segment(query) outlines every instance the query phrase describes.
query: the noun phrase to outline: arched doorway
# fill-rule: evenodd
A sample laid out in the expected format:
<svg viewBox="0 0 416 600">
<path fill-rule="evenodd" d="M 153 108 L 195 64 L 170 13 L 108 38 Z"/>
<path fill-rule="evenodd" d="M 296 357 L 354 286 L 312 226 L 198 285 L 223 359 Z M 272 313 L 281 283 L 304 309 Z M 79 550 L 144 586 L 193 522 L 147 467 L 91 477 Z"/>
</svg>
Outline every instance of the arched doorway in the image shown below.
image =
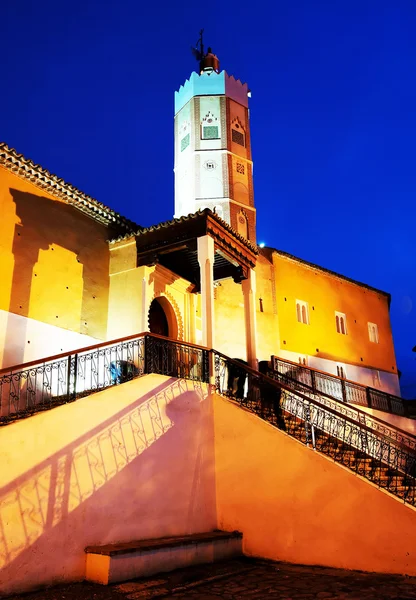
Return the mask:
<svg viewBox="0 0 416 600">
<path fill-rule="evenodd" d="M 154 298 L 150 306 L 148 315 L 149 331 L 152 333 L 176 339 L 178 335 L 178 328 L 176 316 L 172 306 L 165 296 L 159 296 L 161 297 Z"/>
</svg>

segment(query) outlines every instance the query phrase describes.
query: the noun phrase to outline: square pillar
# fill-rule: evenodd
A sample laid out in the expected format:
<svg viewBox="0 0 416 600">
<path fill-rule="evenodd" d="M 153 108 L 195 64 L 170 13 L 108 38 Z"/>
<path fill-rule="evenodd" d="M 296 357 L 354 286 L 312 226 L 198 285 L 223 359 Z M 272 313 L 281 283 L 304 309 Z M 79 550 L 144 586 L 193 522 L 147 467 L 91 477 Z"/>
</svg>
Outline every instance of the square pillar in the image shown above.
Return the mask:
<svg viewBox="0 0 416 600">
<path fill-rule="evenodd" d="M 200 268 L 201 296 L 202 318 L 202 344 L 209 348 L 213 348 L 215 344 L 214 300 L 214 257 L 215 253 L 214 246 L 214 241 L 212 237 L 206 235 L 198 238 L 197 245 L 198 260 Z"/>
<path fill-rule="evenodd" d="M 250 269 L 248 273 L 248 278 L 242 281 L 242 287 L 244 303 L 245 326 L 246 336 L 246 341 L 247 361 L 252 368 L 256 369 L 258 368 L 257 359 L 257 338 L 256 315 L 256 286 L 255 273 L 253 269 Z"/>
</svg>

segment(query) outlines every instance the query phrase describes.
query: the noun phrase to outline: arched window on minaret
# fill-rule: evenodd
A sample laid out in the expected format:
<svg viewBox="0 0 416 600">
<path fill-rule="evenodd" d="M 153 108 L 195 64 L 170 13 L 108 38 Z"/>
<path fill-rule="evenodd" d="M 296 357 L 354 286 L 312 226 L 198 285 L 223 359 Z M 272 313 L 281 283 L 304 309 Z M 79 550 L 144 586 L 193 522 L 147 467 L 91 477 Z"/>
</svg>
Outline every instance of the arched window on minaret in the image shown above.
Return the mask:
<svg viewBox="0 0 416 600">
<path fill-rule="evenodd" d="M 237 232 L 243 237 L 248 240 L 249 238 L 248 227 L 248 223 L 247 218 L 244 212 L 240 211 L 237 216 Z"/>
<path fill-rule="evenodd" d="M 220 138 L 219 133 L 218 118 L 210 111 L 208 111 L 203 118 L 201 122 L 201 139 L 216 139 Z"/>
<path fill-rule="evenodd" d="M 232 122 L 231 127 L 231 136 L 232 142 L 234 142 L 238 144 L 243 147 L 245 147 L 245 131 L 239 119 L 237 118 Z"/>
</svg>

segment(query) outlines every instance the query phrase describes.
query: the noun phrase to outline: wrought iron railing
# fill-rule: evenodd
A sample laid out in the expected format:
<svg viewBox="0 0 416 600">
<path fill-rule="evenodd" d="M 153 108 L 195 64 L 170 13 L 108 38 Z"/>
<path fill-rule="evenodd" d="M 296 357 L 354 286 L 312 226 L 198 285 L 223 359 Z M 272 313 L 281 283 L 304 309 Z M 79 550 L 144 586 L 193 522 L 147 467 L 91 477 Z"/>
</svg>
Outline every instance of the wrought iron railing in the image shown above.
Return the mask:
<svg viewBox="0 0 416 600">
<path fill-rule="evenodd" d="M 136 378 L 148 373 L 159 373 L 176 377 L 209 382 L 209 351 L 191 344 L 171 340 L 150 334 L 139 334 L 107 343 L 103 343 L 76 351 L 70 354 L 63 354 L 0 371 L 0 424 L 56 406 Z"/>
<path fill-rule="evenodd" d="M 232 360 L 218 352 L 214 352 L 215 386 L 218 393 L 235 401 L 306 445 L 328 456 L 410 504 L 416 505 L 416 451 L 398 440 L 384 435 L 379 430 L 375 430 L 349 416 L 306 396 L 300 392 L 252 369 L 241 362 Z"/>
<path fill-rule="evenodd" d="M 336 400 L 324 392 L 319 392 L 312 390 L 310 386 L 273 370 L 268 370 L 267 375 L 279 382 L 311 398 L 343 415 L 344 415 L 357 422 L 365 425 L 371 429 L 379 432 L 382 436 L 398 442 L 412 449 L 416 449 L 416 436 L 396 426 L 391 425 L 385 421 L 369 414 L 355 405 Z"/>
<path fill-rule="evenodd" d="M 289 361 L 280 358 L 276 356 L 272 356 L 272 367 L 274 371 L 286 376 L 288 381 L 295 380 L 307 386 L 315 393 L 321 393 L 334 399 L 348 403 L 355 404 L 402 416 L 408 416 L 407 408 L 402 398 L 386 393 L 374 388 L 363 386 L 359 384 L 342 378 L 327 374 L 315 369 Z"/>
</svg>

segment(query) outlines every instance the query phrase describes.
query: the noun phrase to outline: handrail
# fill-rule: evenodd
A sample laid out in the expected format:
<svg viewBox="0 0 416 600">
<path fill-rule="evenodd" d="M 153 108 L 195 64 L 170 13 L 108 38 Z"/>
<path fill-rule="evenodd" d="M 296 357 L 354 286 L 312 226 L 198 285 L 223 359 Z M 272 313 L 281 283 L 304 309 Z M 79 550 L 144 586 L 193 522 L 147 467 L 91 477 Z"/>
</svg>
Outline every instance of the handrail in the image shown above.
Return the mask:
<svg viewBox="0 0 416 600">
<path fill-rule="evenodd" d="M 217 351 L 150 333 L 142 333 L 87 347 L 75 352 L 25 364 L 23 369 L 14 368 L 0 375 L 0 424 L 77 399 L 150 373 L 154 373 L 208 383 L 214 375 L 217 392 L 233 399 L 302 442 L 327 455 L 394 494 L 406 502 L 416 505 L 416 449 L 371 427 L 357 419 L 304 394 L 281 382 Z M 246 394 L 243 389 L 247 382 L 248 386 Z"/>
<path fill-rule="evenodd" d="M 320 370 L 285 359 L 273 355 L 271 359 L 274 372 L 278 370 L 279 362 L 284 366 L 293 367 L 298 373 L 306 374 L 310 376 L 313 389 L 320 393 L 324 391 L 316 387 L 316 380 L 328 381 L 339 385 L 342 399 L 345 403 L 362 405 L 382 411 L 401 416 L 407 416 L 408 410 L 402 398 L 362 384 L 341 377 L 326 373 Z M 361 392 L 360 398 L 354 398 L 354 390 Z M 387 409 L 381 402 L 374 406 L 378 399 L 385 402 Z M 334 395 L 326 394 L 337 400 L 341 400 Z M 351 394 L 347 394 L 347 390 L 351 392 Z"/>
<path fill-rule="evenodd" d="M 388 438 L 364 424 L 336 411 L 269 377 L 252 369 L 243 363 L 228 358 L 223 354 L 214 352 L 216 392 L 234 401 L 306 445 L 324 454 L 393 494 L 405 502 L 416 506 L 416 452 L 398 441 Z"/>
<path fill-rule="evenodd" d="M 1 410 L 2 382 L 5 377 L 18 376 L 19 372 L 29 371 L 37 367 L 43 369 L 49 368 L 60 361 L 66 361 L 65 368 L 69 371 L 75 368 L 73 364 L 79 355 L 97 352 L 122 344 L 130 343 L 140 339 L 144 340 L 146 336 L 170 343 L 180 344 L 182 347 L 206 352 L 213 352 L 238 367 L 244 364 L 227 357 L 221 353 L 203 346 L 186 342 L 147 332 L 143 332 L 127 336 L 77 349 L 71 352 L 62 353 L 0 370 L 0 421 L 3 415 Z M 404 438 L 408 441 L 406 447 L 416 446 L 416 438 L 395 425 L 388 424 L 381 419 L 369 415 L 360 409 L 354 404 L 354 410 L 365 418 L 366 427 L 368 422 L 373 421 L 380 425 L 385 431 L 379 433 L 386 438 L 392 439 L 397 443 L 401 443 L 401 440 L 395 438 L 395 435 Z M 321 390 L 315 390 L 303 382 L 293 379 L 297 385 L 308 387 L 308 391 L 330 398 L 335 402 L 342 402 Z M 274 357 L 283 363 L 292 365 L 298 369 L 313 370 L 289 361 Z M 245 370 L 255 377 L 261 374 L 247 365 L 244 365 Z M 285 384 L 279 381 L 281 388 L 289 391 L 293 390 L 289 383 Z M 67 389 L 69 379 L 75 376 L 61 373 L 61 377 L 67 382 Z M 301 394 L 300 396 L 318 406 L 319 402 Z M 33 389 L 29 389 L 29 401 L 33 405 Z M 53 387 L 53 382 L 46 381 L 41 383 L 47 387 Z M 56 369 L 62 371 L 63 367 L 61 363 Z M 62 385 L 57 385 L 63 394 L 64 390 Z M 74 391 L 66 389 L 67 395 Z M 378 431 L 373 426 L 369 431 Z M 333 377 L 322 372 L 325 377 Z M 335 410 L 327 406 L 328 411 Z M 12 394 L 17 394 L 12 389 Z M 269 381 L 275 381 L 271 377 Z"/>
<path fill-rule="evenodd" d="M 295 393 L 300 398 L 318 408 L 323 408 L 332 415 L 339 417 L 340 413 L 337 410 L 322 404 L 314 399 L 307 396 L 285 384 L 277 381 L 271 377 L 256 370 L 245 364 L 230 358 L 218 351 L 212 350 L 214 354 L 226 360 L 230 364 L 234 365 L 238 369 L 243 370 L 255 377 L 264 379 L 267 383 L 291 393 Z M 357 425 L 366 431 L 375 435 L 384 441 L 389 440 L 393 441 L 395 445 L 399 446 L 402 449 L 415 454 L 416 457 L 416 448 L 412 448 L 393 438 L 384 435 L 377 430 L 370 428 L 367 424 L 361 423 L 346 415 L 342 415 L 343 418 L 350 423 L 356 426 Z M 392 428 L 395 429 L 394 425 Z"/>
<path fill-rule="evenodd" d="M 180 340 L 174 340 L 171 338 L 157 334 L 146 332 L 142 332 L 140 333 L 131 335 L 95 344 L 54 355 L 20 364 L 0 369 L 0 376 L 7 373 L 26 369 L 32 366 L 43 363 L 47 363 L 79 353 L 84 352 L 91 351 L 105 347 L 109 345 L 113 345 L 149 335 L 156 338 L 164 339 L 168 341 L 174 341 L 186 346 L 192 347 L 205 350 L 209 350 L 209 348 Z"/>
<path fill-rule="evenodd" d="M 397 432 L 400 436 L 409 440 L 409 447 L 413 444 L 416 449 L 416 435 L 384 420 L 376 416 L 369 414 L 359 407 L 360 405 L 345 402 L 333 397 L 324 391 L 315 389 L 302 381 L 301 381 L 288 377 L 284 374 L 270 369 L 270 373 L 282 376 L 283 381 L 292 389 L 293 389 L 288 380 L 292 381 L 296 386 L 300 386 L 302 388 L 307 388 L 307 392 L 312 393 L 321 397 L 326 397 L 330 401 L 338 405 L 338 413 L 346 410 L 350 411 L 354 411 L 366 421 L 373 422 L 377 425 L 371 429 L 376 429 L 377 426 Z M 279 383 L 282 382 L 278 377 Z M 274 375 L 269 375 L 273 378 L 274 378 Z M 391 439 L 391 435 L 387 434 Z"/>
<path fill-rule="evenodd" d="M 78 349 L 70 353 L 64 353 L 10 368 L 3 369 L 0 373 L 0 424 L 62 404 L 149 373 L 160 373 L 177 377 L 209 382 L 209 349 L 146 332 Z"/>
</svg>

